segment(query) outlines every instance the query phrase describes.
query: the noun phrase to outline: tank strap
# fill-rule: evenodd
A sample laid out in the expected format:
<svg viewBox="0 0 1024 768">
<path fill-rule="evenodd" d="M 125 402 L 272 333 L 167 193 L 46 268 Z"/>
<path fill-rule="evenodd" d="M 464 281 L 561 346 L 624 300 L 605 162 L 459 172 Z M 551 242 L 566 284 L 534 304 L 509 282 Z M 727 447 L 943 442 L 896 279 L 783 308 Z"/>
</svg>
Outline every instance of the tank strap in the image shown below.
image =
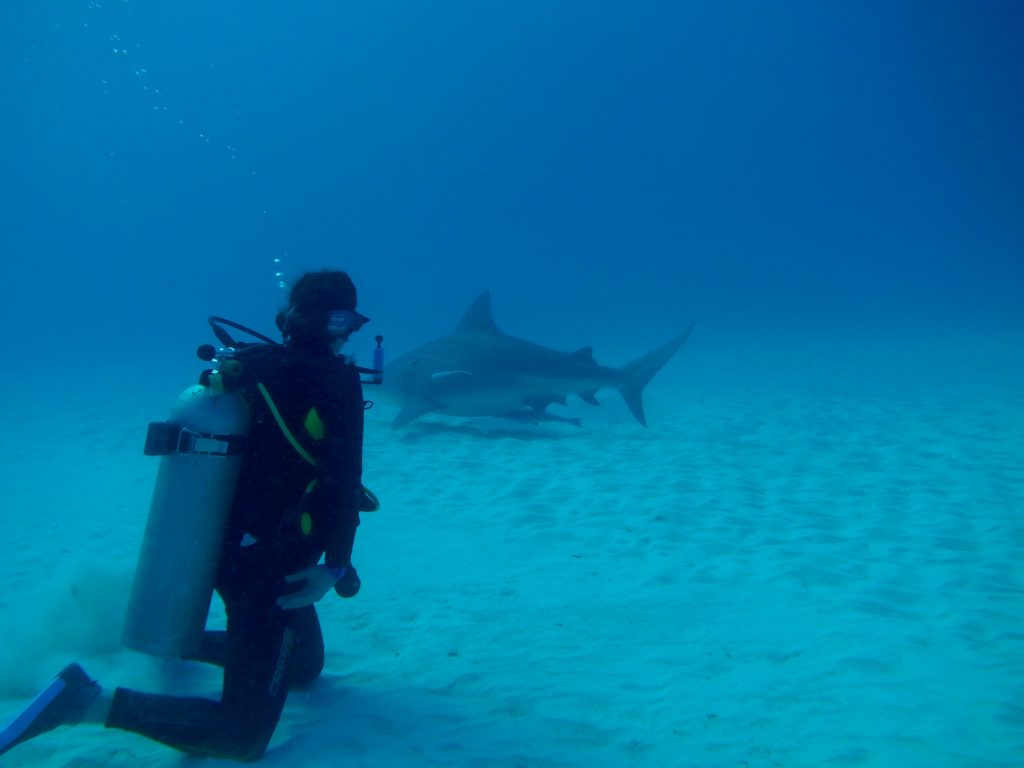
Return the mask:
<svg viewBox="0 0 1024 768">
<path fill-rule="evenodd" d="M 234 456 L 243 453 L 246 439 L 242 436 L 199 432 L 171 422 L 151 422 L 148 427 L 144 451 L 146 456 L 181 455 L 191 455 L 196 454 L 216 456 Z"/>
</svg>

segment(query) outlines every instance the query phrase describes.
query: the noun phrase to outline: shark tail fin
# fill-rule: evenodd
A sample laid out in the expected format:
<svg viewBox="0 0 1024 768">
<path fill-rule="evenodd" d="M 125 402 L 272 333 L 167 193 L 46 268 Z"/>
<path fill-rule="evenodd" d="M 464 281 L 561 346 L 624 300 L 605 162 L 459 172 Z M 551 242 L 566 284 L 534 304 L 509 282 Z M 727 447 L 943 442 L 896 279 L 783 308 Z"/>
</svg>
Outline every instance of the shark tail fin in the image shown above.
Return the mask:
<svg viewBox="0 0 1024 768">
<path fill-rule="evenodd" d="M 622 382 L 618 388 L 626 404 L 634 416 L 643 426 L 647 426 L 642 399 L 642 391 L 650 381 L 686 341 L 695 324 L 694 322 L 685 331 L 669 342 L 643 357 L 623 367 L 620 371 Z"/>
</svg>

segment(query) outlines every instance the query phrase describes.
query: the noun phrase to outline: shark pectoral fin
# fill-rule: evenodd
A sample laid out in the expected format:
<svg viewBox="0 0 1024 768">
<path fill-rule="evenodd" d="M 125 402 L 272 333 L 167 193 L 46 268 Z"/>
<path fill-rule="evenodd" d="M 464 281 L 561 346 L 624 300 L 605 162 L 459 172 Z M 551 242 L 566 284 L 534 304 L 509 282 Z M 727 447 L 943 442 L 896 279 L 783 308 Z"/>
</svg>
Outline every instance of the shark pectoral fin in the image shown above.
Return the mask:
<svg viewBox="0 0 1024 768">
<path fill-rule="evenodd" d="M 600 402 L 596 398 L 596 391 L 591 391 L 581 392 L 577 393 L 578 397 L 585 402 L 591 405 L 595 406 L 599 406 Z"/>
<path fill-rule="evenodd" d="M 398 429 L 402 427 L 425 414 L 439 410 L 440 407 L 438 403 L 426 397 L 413 397 L 406 401 L 400 411 L 391 424 L 392 429 Z"/>
</svg>

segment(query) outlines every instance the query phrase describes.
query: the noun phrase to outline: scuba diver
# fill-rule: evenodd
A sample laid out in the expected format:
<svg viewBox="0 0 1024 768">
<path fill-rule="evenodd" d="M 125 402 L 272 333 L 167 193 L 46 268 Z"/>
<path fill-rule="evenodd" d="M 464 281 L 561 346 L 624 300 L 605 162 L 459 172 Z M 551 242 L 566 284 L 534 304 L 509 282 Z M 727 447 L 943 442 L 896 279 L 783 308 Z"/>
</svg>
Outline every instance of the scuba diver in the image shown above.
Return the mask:
<svg viewBox="0 0 1024 768">
<path fill-rule="evenodd" d="M 332 590 L 342 597 L 354 597 L 361 584 L 351 559 L 359 515 L 375 498 L 361 486 L 364 403 L 359 369 L 338 354 L 343 344 L 369 319 L 356 312 L 356 288 L 347 274 L 338 270 L 306 273 L 291 287 L 287 307 L 276 318 L 285 343 L 239 345 L 230 366 L 222 366 L 220 385 L 239 393 L 248 422 L 233 495 L 225 505 L 226 517 L 209 571 L 227 612 L 226 631 L 202 630 L 208 598 L 200 619 L 197 644 L 185 657 L 223 667 L 221 700 L 148 693 L 124 688 L 104 689 L 77 664 L 67 666 L 27 709 L 0 734 L 0 753 L 61 725 L 91 722 L 136 733 L 191 754 L 250 761 L 262 758 L 278 722 L 290 687 L 308 684 L 319 676 L 324 664 L 323 636 L 314 604 Z M 164 580 L 188 577 L 172 572 Z"/>
</svg>

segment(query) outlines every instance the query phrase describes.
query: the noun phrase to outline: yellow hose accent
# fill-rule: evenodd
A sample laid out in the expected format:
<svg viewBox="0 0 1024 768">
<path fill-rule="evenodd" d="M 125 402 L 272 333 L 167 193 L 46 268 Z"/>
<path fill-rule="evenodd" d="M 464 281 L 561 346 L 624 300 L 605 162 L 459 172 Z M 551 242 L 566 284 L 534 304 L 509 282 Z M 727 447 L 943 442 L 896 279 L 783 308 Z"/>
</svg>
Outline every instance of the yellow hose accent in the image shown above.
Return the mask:
<svg viewBox="0 0 1024 768">
<path fill-rule="evenodd" d="M 299 455 L 311 465 L 316 466 L 316 460 L 298 441 L 291 432 L 277 408 L 263 382 L 257 382 L 257 388 L 266 403 L 282 433 Z M 322 439 L 323 433 L 323 424 L 315 409 L 311 409 L 307 417 L 305 426 L 316 439 Z M 370 500 L 372 505 L 370 509 L 361 509 L 360 511 L 372 512 L 380 509 L 380 502 L 378 497 L 366 487 L 362 486 L 363 495 Z M 306 492 L 311 493 L 318 480 L 314 479 L 307 488 Z M 319 424 L 320 436 L 315 435 L 316 424 Z M 310 427 L 312 421 L 314 428 Z"/>
<path fill-rule="evenodd" d="M 316 460 L 297 440 L 289 429 L 266 388 L 262 382 L 258 382 L 257 387 L 273 416 L 282 433 L 292 446 L 306 462 L 314 466 L 317 464 Z"/>
</svg>

